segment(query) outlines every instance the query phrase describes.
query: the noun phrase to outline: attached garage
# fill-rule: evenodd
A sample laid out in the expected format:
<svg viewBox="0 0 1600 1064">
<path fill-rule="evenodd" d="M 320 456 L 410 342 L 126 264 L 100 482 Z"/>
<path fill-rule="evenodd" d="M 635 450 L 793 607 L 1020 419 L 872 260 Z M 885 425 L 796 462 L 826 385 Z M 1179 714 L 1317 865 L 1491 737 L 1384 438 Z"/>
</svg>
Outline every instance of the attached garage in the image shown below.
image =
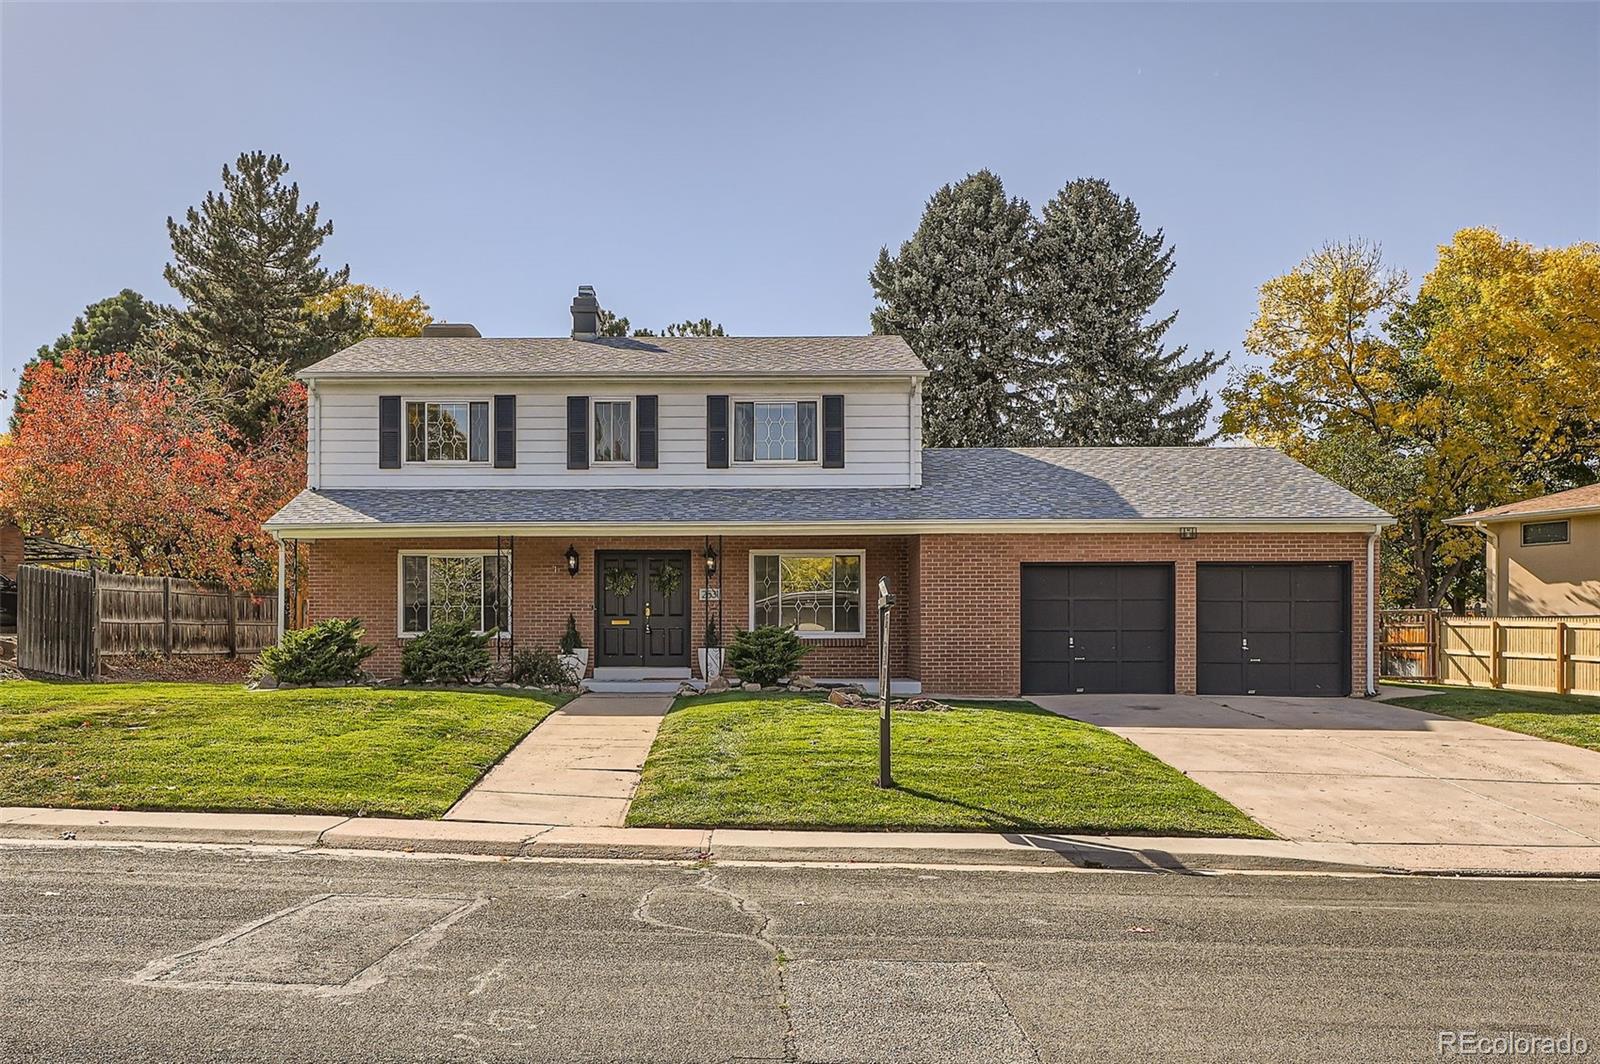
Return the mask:
<svg viewBox="0 0 1600 1064">
<path fill-rule="evenodd" d="M 1022 567 L 1021 594 L 1022 690 L 1032 693 L 1164 693 L 1173 691 L 1173 567 L 1169 565 L 1029 564 Z"/>
<path fill-rule="evenodd" d="M 1196 575 L 1197 689 L 1200 694 L 1247 694 L 1292 696 L 1343 696 L 1351 692 L 1351 583 L 1348 563 L 1304 564 L 1198 565 Z"/>
</svg>

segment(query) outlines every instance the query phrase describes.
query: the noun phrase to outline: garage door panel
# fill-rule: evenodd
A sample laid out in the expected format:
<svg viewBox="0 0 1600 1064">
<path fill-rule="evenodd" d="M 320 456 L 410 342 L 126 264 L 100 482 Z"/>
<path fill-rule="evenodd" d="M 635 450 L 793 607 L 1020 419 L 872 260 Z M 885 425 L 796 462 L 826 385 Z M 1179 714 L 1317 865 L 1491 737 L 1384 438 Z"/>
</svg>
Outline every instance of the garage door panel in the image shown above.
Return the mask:
<svg viewBox="0 0 1600 1064">
<path fill-rule="evenodd" d="M 1243 603 L 1235 601 L 1207 601 L 1203 599 L 1197 603 L 1197 625 L 1203 631 L 1230 632 L 1238 633 L 1243 631 Z"/>
<path fill-rule="evenodd" d="M 1118 571 L 1115 567 L 1095 566 L 1083 566 L 1069 569 L 1071 593 L 1074 599 L 1095 598 L 1113 600 L 1120 596 Z"/>
<path fill-rule="evenodd" d="M 1237 568 L 1201 566 L 1197 571 L 1197 597 L 1201 600 L 1232 600 L 1237 601 L 1242 599 L 1243 571 Z"/>
<path fill-rule="evenodd" d="M 1172 613 L 1172 603 L 1165 599 L 1155 600 L 1139 599 L 1122 601 L 1120 609 L 1119 626 L 1123 631 L 1159 631 L 1164 632 L 1168 629 Z"/>
<path fill-rule="evenodd" d="M 1201 565 L 1197 571 L 1197 642 L 1199 691 L 1210 694 L 1251 693 L 1282 695 L 1343 695 L 1350 689 L 1350 569 L 1345 564 L 1261 564 L 1253 565 Z M 1236 649 L 1248 642 L 1248 651 Z"/>
<path fill-rule="evenodd" d="M 1114 600 L 1075 600 L 1071 606 L 1071 623 L 1075 631 L 1094 629 L 1115 631 L 1119 623 L 1119 604 Z"/>
<path fill-rule="evenodd" d="M 1294 610 L 1290 602 L 1249 601 L 1243 604 L 1244 628 L 1248 632 L 1288 631 L 1294 628 Z"/>
<path fill-rule="evenodd" d="M 1144 631 L 1134 632 L 1124 631 L 1121 635 L 1120 658 L 1125 663 L 1140 663 L 1157 662 L 1165 665 L 1169 655 L 1171 639 L 1169 633 Z"/>
<path fill-rule="evenodd" d="M 1342 566 L 1318 566 L 1314 567 L 1298 567 L 1293 571 L 1292 582 L 1293 598 L 1298 601 L 1317 601 L 1336 604 L 1342 603 L 1344 596 L 1342 581 L 1344 571 Z"/>
<path fill-rule="evenodd" d="M 1345 652 L 1343 633 L 1314 633 L 1298 632 L 1295 638 L 1295 657 L 1297 661 L 1307 664 L 1342 664 Z"/>
<path fill-rule="evenodd" d="M 1022 687 L 1029 692 L 1161 693 L 1172 690 L 1172 574 L 1169 566 L 1108 566 L 1064 563 L 1060 565 L 1024 565 L 1022 572 Z"/>
</svg>

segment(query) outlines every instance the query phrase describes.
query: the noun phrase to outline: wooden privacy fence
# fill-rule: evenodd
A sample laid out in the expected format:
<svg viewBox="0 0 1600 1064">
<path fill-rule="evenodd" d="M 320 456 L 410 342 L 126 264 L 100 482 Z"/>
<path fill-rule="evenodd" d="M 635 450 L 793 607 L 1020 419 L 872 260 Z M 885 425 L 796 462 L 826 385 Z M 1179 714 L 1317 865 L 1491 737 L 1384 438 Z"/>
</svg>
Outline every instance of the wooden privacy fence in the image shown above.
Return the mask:
<svg viewBox="0 0 1600 1064">
<path fill-rule="evenodd" d="M 19 574 L 19 667 L 62 676 L 92 677 L 97 674 L 100 656 L 144 653 L 185 656 L 253 654 L 276 641 L 277 613 L 275 597 L 232 591 L 220 586 L 179 579 L 51 569 L 24 565 Z"/>
<path fill-rule="evenodd" d="M 1441 683 L 1545 692 L 1600 695 L 1600 617 L 1477 618 L 1455 617 L 1428 610 L 1382 611 L 1381 674 L 1386 679 L 1434 680 Z"/>
</svg>

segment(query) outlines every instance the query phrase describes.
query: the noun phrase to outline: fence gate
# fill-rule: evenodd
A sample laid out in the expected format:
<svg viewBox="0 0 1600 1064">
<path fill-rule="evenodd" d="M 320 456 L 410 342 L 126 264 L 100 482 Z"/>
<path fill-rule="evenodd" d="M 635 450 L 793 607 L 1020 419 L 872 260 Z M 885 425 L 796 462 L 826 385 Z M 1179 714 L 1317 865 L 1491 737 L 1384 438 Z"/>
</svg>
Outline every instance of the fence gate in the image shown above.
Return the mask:
<svg viewBox="0 0 1600 1064">
<path fill-rule="evenodd" d="M 18 667 L 25 670 L 64 677 L 91 678 L 97 674 L 94 602 L 95 573 L 22 566 L 18 575 Z"/>
</svg>

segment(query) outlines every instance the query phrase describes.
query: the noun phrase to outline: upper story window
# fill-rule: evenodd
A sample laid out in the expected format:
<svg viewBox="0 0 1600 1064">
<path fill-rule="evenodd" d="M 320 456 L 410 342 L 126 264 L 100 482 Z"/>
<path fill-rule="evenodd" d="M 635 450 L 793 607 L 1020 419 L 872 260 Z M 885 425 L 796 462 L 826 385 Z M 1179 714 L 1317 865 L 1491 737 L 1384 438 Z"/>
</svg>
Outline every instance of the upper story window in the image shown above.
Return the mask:
<svg viewBox="0 0 1600 1064">
<path fill-rule="evenodd" d="M 490 405 L 488 401 L 407 401 L 406 406 L 406 462 L 411 463 L 487 463 L 490 459 Z"/>
<path fill-rule="evenodd" d="M 734 461 L 742 463 L 759 462 L 815 462 L 817 458 L 817 400 L 780 401 L 738 401 L 734 403 Z"/>
<path fill-rule="evenodd" d="M 1526 546 L 1531 545 L 1563 544 L 1569 542 L 1569 522 L 1565 520 L 1557 521 L 1529 522 L 1521 525 L 1522 544 Z"/>
<path fill-rule="evenodd" d="M 593 462 L 598 463 L 628 463 L 632 461 L 632 402 L 628 400 L 594 400 L 593 405 Z"/>
</svg>

